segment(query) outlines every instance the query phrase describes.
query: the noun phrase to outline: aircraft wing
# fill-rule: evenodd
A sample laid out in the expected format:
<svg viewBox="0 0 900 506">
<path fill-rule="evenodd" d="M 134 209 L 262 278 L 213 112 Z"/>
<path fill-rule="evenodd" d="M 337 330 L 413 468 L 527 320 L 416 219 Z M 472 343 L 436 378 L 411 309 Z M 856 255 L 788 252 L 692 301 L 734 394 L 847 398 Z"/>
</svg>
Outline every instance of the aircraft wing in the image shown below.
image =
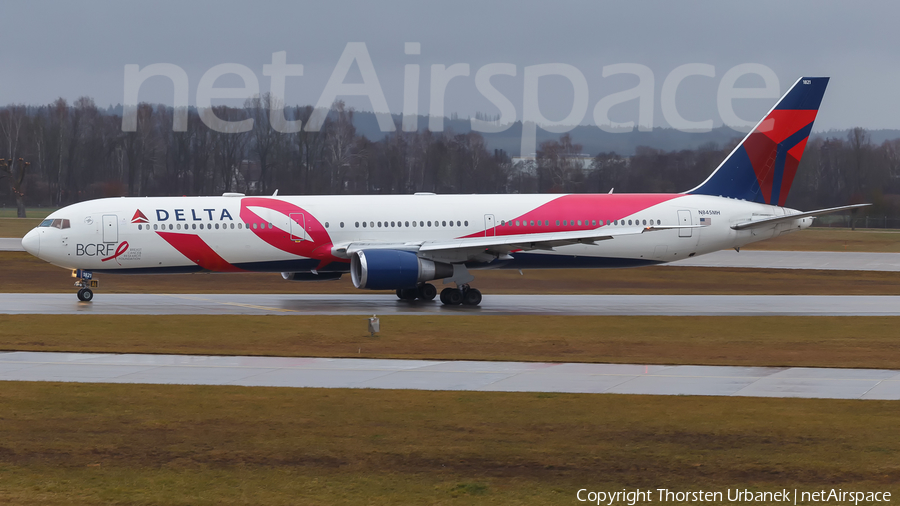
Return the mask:
<svg viewBox="0 0 900 506">
<path fill-rule="evenodd" d="M 460 252 L 460 250 L 474 250 L 480 253 L 504 254 L 514 251 L 543 250 L 552 250 L 556 247 L 579 244 L 593 244 L 618 237 L 636 235 L 654 231 L 689 228 L 699 228 L 706 225 L 690 225 L 658 226 L 643 226 L 605 227 L 601 229 L 492 236 L 469 237 L 444 240 L 396 243 L 380 242 L 355 242 L 347 244 L 336 245 L 332 252 L 338 256 L 347 258 L 356 251 L 375 249 L 394 249 L 426 253 L 447 252 Z"/>
<path fill-rule="evenodd" d="M 872 205 L 869 203 L 865 203 L 817 210 L 789 215 L 754 220 L 750 220 L 732 225 L 732 229 L 737 230 L 741 230 L 753 228 L 791 221 L 801 218 L 818 216 L 842 211 L 855 209 Z"/>
<path fill-rule="evenodd" d="M 444 250 L 453 250 L 473 248 L 481 248 L 493 252 L 507 252 L 515 250 L 551 250 L 555 247 L 578 244 L 595 244 L 600 241 L 608 240 L 623 236 L 635 235 L 660 230 L 686 228 L 698 228 L 702 225 L 690 225 L 686 226 L 641 226 L 617 227 L 577 231 L 555 232 L 462 238 L 439 241 L 424 241 L 418 250 L 422 252 L 430 252 Z"/>
</svg>

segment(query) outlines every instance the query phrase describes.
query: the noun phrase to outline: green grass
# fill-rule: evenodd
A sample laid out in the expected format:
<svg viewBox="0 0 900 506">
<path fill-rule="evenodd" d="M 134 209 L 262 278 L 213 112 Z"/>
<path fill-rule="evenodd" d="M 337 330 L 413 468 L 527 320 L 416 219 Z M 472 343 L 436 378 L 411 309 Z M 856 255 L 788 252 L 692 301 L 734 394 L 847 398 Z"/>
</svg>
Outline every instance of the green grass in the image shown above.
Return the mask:
<svg viewBox="0 0 900 506">
<path fill-rule="evenodd" d="M 364 316 L 218 316 L 20 315 L 0 315 L 0 350 L 237 355 L 306 356 L 465 360 L 494 360 L 767 366 L 794 366 L 896 368 L 900 361 L 900 341 L 896 338 L 900 317 L 802 317 L 552 316 L 548 315 L 508 316 L 382 316 L 380 333 L 374 338 L 368 334 Z"/>
<path fill-rule="evenodd" d="M 782 235 L 775 238 L 752 244 L 742 248 L 749 250 L 815 251 L 854 252 L 875 252 L 896 253 L 900 252 L 900 230 L 886 229 L 859 229 L 853 230 L 845 228 L 810 228 L 805 230 Z"/>
<path fill-rule="evenodd" d="M 606 490 L 664 487 L 679 490 L 746 488 L 751 490 L 824 489 L 900 491 L 900 438 L 896 437 L 900 406 L 897 402 L 788 399 L 453 392 L 128 385 L 90 385 L 16 382 L 3 384 L 0 395 L 0 503 L 21 504 L 474 504 L 576 504 L 577 489 Z"/>
<path fill-rule="evenodd" d="M 22 238 L 29 231 L 40 224 L 43 218 L 18 218 L 12 217 L 8 218 L 0 217 L 0 237 Z"/>
<path fill-rule="evenodd" d="M 40 207 L 36 208 L 30 207 L 26 207 L 26 216 L 29 218 L 42 219 L 59 209 L 52 207 Z M 17 218 L 17 209 L 14 207 L 0 207 L 0 218 Z"/>
</svg>

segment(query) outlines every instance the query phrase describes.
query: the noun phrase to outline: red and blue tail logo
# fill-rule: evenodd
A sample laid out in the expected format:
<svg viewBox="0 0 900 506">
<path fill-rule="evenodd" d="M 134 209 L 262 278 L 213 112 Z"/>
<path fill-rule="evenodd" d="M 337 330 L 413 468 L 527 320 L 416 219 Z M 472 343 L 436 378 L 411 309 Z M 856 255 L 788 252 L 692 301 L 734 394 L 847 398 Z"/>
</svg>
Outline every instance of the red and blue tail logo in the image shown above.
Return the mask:
<svg viewBox="0 0 900 506">
<path fill-rule="evenodd" d="M 812 78 L 805 76 L 796 82 L 759 124 L 754 128 L 705 182 L 687 193 L 728 197 L 773 205 L 784 206 L 825 91 L 829 78 L 825 77 Z"/>
</svg>

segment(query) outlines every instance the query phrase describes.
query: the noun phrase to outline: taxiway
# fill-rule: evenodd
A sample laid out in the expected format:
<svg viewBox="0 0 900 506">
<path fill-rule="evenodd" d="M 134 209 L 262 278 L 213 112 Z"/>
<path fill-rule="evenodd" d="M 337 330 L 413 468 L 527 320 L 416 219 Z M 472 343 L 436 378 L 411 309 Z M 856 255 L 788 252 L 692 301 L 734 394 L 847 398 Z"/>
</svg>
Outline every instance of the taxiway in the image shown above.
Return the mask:
<svg viewBox="0 0 900 506">
<path fill-rule="evenodd" d="M 51 381 L 89 383 L 172 384 L 326 388 L 356 388 L 482 391 L 737 396 L 900 400 L 900 370 L 648 365 L 620 364 L 497 362 L 221 356 L 0 352 L 0 381 Z"/>
</svg>

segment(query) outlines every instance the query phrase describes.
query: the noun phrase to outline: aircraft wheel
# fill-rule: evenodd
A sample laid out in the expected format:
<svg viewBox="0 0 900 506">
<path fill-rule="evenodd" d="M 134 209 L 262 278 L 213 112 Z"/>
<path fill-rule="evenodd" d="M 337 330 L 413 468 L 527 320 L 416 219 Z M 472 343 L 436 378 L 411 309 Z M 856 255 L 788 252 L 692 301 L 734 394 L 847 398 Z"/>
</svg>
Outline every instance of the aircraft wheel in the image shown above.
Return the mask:
<svg viewBox="0 0 900 506">
<path fill-rule="evenodd" d="M 93 296 L 93 291 L 88 288 L 82 288 L 77 292 L 77 296 L 80 301 L 88 302 L 92 300 Z"/>
<path fill-rule="evenodd" d="M 427 283 L 418 288 L 418 297 L 422 300 L 426 301 L 430 301 L 434 299 L 437 294 L 437 289 L 431 284 Z"/>
<path fill-rule="evenodd" d="M 418 293 L 419 293 L 417 288 L 411 288 L 407 289 L 400 289 L 400 298 L 404 300 L 408 300 L 410 301 L 414 300 L 418 297 Z"/>
<path fill-rule="evenodd" d="M 441 293 L 441 301 L 446 305 L 458 305 L 462 302 L 463 296 L 459 289 L 453 288 L 445 288 Z"/>
<path fill-rule="evenodd" d="M 470 288 L 464 294 L 462 302 L 464 305 L 475 306 L 479 305 L 482 300 L 482 294 L 478 289 Z"/>
<path fill-rule="evenodd" d="M 404 291 L 401 289 L 396 289 L 396 295 L 398 298 L 399 299 L 403 300 L 404 298 Z"/>
</svg>

